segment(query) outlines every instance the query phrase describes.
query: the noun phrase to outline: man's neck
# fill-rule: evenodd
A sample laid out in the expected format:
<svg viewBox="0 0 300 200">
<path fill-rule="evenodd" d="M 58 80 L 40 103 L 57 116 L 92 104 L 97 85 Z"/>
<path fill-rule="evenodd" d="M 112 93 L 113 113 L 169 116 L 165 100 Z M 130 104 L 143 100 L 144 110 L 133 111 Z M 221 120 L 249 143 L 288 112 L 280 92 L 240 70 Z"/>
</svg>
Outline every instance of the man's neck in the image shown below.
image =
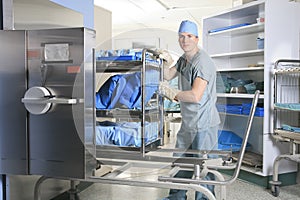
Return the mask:
<svg viewBox="0 0 300 200">
<path fill-rule="evenodd" d="M 199 50 L 198 46 L 197 48 L 194 48 L 193 50 L 186 52 L 185 53 L 186 59 L 189 61 L 191 61 L 194 56 Z"/>
</svg>

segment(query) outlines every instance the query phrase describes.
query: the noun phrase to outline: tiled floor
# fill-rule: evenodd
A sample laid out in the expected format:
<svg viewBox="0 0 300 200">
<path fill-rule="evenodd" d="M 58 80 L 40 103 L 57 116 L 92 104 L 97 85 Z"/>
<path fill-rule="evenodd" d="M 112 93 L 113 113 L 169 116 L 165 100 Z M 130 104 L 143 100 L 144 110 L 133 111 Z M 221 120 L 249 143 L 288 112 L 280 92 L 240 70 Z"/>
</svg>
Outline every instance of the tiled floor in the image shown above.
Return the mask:
<svg viewBox="0 0 300 200">
<path fill-rule="evenodd" d="M 158 200 L 166 197 L 168 193 L 168 189 L 150 188 L 139 187 L 119 185 L 102 184 L 98 183 L 94 184 L 79 194 L 80 200 Z M 259 186 L 239 180 L 237 180 L 231 185 L 226 188 L 227 196 L 226 194 L 226 199 L 231 200 L 300 200 L 300 185 L 297 185 L 281 187 L 279 197 L 275 197 L 269 192 L 271 191 Z M 188 191 L 188 200 L 194 199 L 194 193 Z M 217 195 L 220 187 L 216 187 Z"/>
<path fill-rule="evenodd" d="M 79 198 L 82 200 L 159 200 L 168 195 L 168 189 L 144 187 L 128 186 L 130 185 L 108 184 L 96 183 L 79 193 Z M 226 187 L 226 199 L 229 200 L 300 200 L 300 184 L 289 186 L 280 187 L 280 192 L 278 197 L 274 197 L 271 193 L 270 190 L 254 184 L 247 182 L 238 179 L 232 184 Z M 136 178 L 144 180 L 155 180 L 160 173 L 163 173 L 163 170 L 158 170 L 156 171 L 152 169 L 133 169 L 133 170 L 122 174 L 121 177 L 129 179 Z M 176 139 L 171 136 L 168 140 L 169 147 L 171 147 L 175 144 L 172 142 Z M 220 187 L 216 185 L 216 193 L 217 199 L 220 199 Z M 194 194 L 192 191 L 188 191 L 188 200 L 194 199 Z M 223 176 L 228 179 L 228 174 Z"/>
</svg>

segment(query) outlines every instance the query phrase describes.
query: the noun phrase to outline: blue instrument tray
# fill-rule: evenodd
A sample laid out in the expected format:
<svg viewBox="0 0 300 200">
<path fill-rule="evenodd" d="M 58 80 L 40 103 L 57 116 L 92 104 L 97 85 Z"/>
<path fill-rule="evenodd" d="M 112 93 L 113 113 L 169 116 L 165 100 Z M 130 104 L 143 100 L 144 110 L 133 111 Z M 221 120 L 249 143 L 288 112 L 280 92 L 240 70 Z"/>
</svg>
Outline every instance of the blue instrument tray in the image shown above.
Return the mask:
<svg viewBox="0 0 300 200">
<path fill-rule="evenodd" d="M 250 113 L 251 108 L 252 104 L 250 103 L 244 103 L 242 104 L 243 110 L 242 114 L 247 115 L 251 114 Z M 263 117 L 264 115 L 264 108 L 262 107 L 256 107 L 256 109 L 254 115 L 254 116 Z"/>
<path fill-rule="evenodd" d="M 224 150 L 239 151 L 242 145 L 242 143 L 243 139 L 234 133 L 235 132 L 224 130 L 218 130 L 218 149 L 220 150 Z M 251 148 L 251 145 L 248 143 L 247 142 L 246 148 Z"/>
<path fill-rule="evenodd" d="M 217 104 L 216 106 L 218 111 L 220 112 L 224 112 L 234 114 L 242 114 L 242 105 L 236 104 Z"/>
</svg>

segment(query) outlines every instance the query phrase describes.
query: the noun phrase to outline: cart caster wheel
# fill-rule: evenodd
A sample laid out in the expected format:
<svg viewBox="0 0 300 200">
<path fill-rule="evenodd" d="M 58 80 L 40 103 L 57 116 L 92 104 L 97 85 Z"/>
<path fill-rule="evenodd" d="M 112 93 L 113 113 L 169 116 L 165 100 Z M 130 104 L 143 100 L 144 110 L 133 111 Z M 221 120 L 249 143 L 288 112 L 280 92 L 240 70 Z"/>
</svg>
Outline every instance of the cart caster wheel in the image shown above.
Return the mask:
<svg viewBox="0 0 300 200">
<path fill-rule="evenodd" d="M 80 200 L 79 196 L 77 195 L 79 194 L 74 194 L 76 195 L 70 195 L 70 200 Z"/>
<path fill-rule="evenodd" d="M 80 192 L 76 189 L 78 188 L 74 189 L 70 189 L 68 192 L 69 194 L 68 197 L 69 195 L 69 200 L 80 200 L 78 192 Z"/>
<path fill-rule="evenodd" d="M 97 162 L 96 165 L 96 170 L 100 169 L 101 167 L 101 163 L 98 159 L 96 162 Z"/>
<path fill-rule="evenodd" d="M 273 196 L 278 197 L 280 192 L 280 189 L 278 185 L 273 186 L 271 187 L 271 191 Z"/>
</svg>

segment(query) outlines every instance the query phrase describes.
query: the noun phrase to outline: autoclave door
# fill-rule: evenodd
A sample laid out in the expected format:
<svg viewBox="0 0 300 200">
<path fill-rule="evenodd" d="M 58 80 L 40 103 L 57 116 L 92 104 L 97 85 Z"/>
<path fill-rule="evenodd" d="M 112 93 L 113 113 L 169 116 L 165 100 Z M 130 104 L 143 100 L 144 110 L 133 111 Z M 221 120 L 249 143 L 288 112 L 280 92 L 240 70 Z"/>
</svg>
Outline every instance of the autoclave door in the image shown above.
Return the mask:
<svg viewBox="0 0 300 200">
<path fill-rule="evenodd" d="M 91 174 L 96 165 L 95 158 L 95 145 L 93 135 L 95 121 L 94 106 L 94 64 L 92 50 L 95 39 L 95 35 L 94 31 L 83 28 L 69 28 L 67 29 L 56 29 L 28 31 L 28 88 L 22 101 L 29 112 L 28 123 L 29 121 L 30 170 L 30 174 L 42 175 L 52 177 L 79 178 L 84 178 Z"/>
</svg>

